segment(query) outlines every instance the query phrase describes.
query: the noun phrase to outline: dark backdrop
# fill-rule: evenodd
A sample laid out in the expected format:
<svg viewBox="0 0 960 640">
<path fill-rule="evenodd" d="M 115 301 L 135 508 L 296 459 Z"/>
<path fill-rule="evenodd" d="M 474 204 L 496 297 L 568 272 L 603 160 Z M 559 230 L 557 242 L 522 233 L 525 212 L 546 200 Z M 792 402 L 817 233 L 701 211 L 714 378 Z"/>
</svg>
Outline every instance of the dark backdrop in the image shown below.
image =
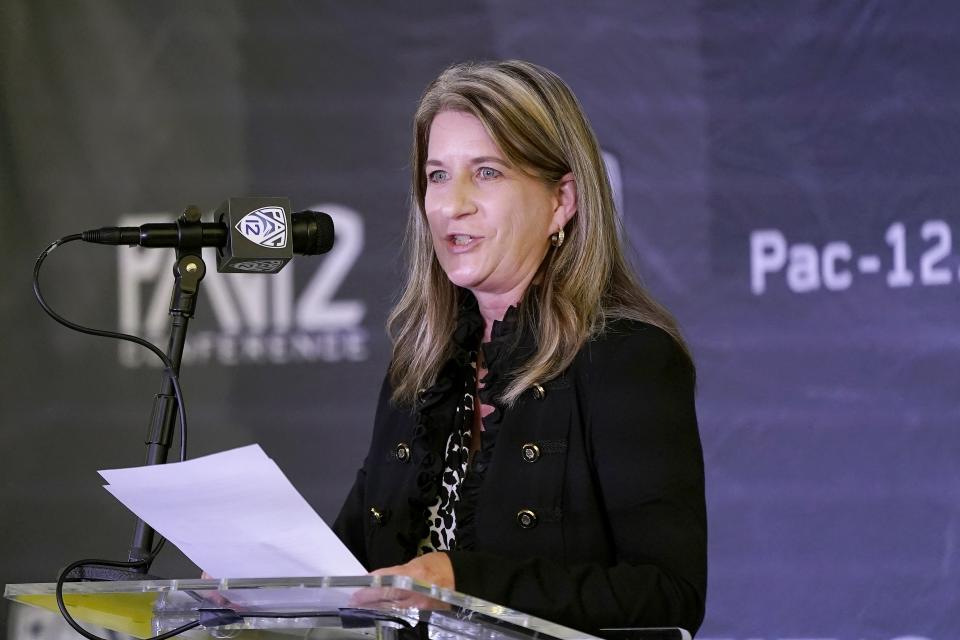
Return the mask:
<svg viewBox="0 0 960 640">
<path fill-rule="evenodd" d="M 318 206 L 335 214 L 339 237 L 334 254 L 297 261 L 278 278 L 207 278 L 184 372 L 193 456 L 259 441 L 324 517 L 333 517 L 367 445 L 376 391 L 389 353 L 382 325 L 399 282 L 399 249 L 407 200 L 409 122 L 420 91 L 444 66 L 459 60 L 518 57 L 544 64 L 565 77 L 582 101 L 609 159 L 637 267 L 652 290 L 678 315 L 699 364 L 698 408 L 705 453 L 710 524 L 710 586 L 703 638 L 945 639 L 960 637 L 960 405 L 958 401 L 960 222 L 960 8 L 953 2 L 462 2 L 163 2 L 1 0 L 0 10 L 0 225 L 3 382 L 0 399 L 0 582 L 50 581 L 59 567 L 79 557 L 123 555 L 132 519 L 103 489 L 95 470 L 141 463 L 143 434 L 160 373 L 143 353 L 66 331 L 45 317 L 31 297 L 29 277 L 35 255 L 56 237 L 101 225 L 168 219 L 191 202 L 209 212 L 230 195 L 286 195 L 300 208 Z M 165 252 L 71 244 L 52 255 L 43 277 L 51 304 L 76 321 L 139 332 L 163 340 L 170 262 Z M 164 576 L 194 575 L 195 569 L 171 548 L 154 566 Z"/>
</svg>

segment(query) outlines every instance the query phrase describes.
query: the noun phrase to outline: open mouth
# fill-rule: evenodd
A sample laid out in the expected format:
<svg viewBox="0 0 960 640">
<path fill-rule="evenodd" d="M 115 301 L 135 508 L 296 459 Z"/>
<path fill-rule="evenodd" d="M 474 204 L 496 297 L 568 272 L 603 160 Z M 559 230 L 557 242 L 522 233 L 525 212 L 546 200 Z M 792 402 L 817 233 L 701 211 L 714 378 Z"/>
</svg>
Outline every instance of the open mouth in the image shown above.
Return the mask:
<svg viewBox="0 0 960 640">
<path fill-rule="evenodd" d="M 447 237 L 447 242 L 455 248 L 464 248 L 472 245 L 482 239 L 481 237 L 467 234 L 449 234 Z"/>
</svg>

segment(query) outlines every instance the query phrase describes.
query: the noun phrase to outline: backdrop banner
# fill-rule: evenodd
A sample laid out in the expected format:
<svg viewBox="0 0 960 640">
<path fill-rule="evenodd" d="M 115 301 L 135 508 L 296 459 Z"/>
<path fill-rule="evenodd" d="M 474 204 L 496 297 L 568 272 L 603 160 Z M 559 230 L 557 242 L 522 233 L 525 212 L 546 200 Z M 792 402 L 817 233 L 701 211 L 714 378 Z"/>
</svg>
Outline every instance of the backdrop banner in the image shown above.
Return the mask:
<svg viewBox="0 0 960 640">
<path fill-rule="evenodd" d="M 581 100 L 605 152 L 635 264 L 648 286 L 678 317 L 698 363 L 698 408 L 707 474 L 711 572 L 703 639 L 946 640 L 960 637 L 960 399 L 960 109 L 960 5 L 947 0 L 920 3 L 572 2 L 347 3 L 226 1 L 155 3 L 4 0 L 0 5 L 0 274 L 2 384 L 0 399 L 0 582 L 51 582 L 61 566 L 81 557 L 124 557 L 134 518 L 102 488 L 96 469 L 141 465 L 152 402 L 162 379 L 156 358 L 139 347 L 70 332 L 45 316 L 32 297 L 30 277 L 36 255 L 54 239 L 89 228 L 170 221 L 191 203 L 209 215 L 228 196 L 284 196 L 298 209 L 326 210 L 336 223 L 336 247 L 323 257 L 296 257 L 278 276 L 215 273 L 212 253 L 182 367 L 191 457 L 258 442 L 326 520 L 332 521 L 366 452 L 377 394 L 390 352 L 383 325 L 402 278 L 401 244 L 408 202 L 411 119 L 420 92 L 446 65 L 467 59 L 524 58 L 547 66 L 567 80 Z M 136 333 L 166 345 L 173 251 L 72 243 L 51 254 L 42 273 L 43 290 L 54 308 L 75 322 Z M 170 547 L 153 567 L 170 578 L 196 575 L 197 569 Z M 22 638 L 47 637 L 37 624 L 16 624 L 3 604 L 0 625 Z"/>
</svg>

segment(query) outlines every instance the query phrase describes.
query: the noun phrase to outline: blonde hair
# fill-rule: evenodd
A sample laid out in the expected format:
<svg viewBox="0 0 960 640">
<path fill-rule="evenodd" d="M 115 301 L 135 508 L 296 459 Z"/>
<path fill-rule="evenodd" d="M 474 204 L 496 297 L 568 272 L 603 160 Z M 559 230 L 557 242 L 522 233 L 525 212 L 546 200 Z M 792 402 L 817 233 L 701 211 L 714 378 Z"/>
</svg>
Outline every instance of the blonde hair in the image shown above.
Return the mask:
<svg viewBox="0 0 960 640">
<path fill-rule="evenodd" d="M 477 117 L 511 164 L 551 185 L 572 172 L 577 186 L 577 212 L 564 228 L 566 238 L 561 248 L 551 248 L 540 269 L 540 285 L 527 290 L 525 298 L 537 295 L 536 304 L 520 304 L 521 324 L 535 336 L 536 351 L 514 371 L 499 401 L 511 406 L 526 389 L 559 376 L 570 365 L 585 342 L 602 331 L 608 320 L 626 318 L 642 321 L 662 328 L 688 353 L 673 317 L 642 288 L 625 259 L 613 197 L 599 145 L 576 97 L 555 73 L 529 62 L 511 60 L 499 62 L 457 64 L 447 69 L 425 89 L 414 118 L 411 203 L 405 239 L 409 263 L 405 286 L 386 323 L 393 345 L 390 373 L 394 403 L 413 404 L 418 390 L 430 386 L 453 351 L 452 335 L 457 323 L 457 289 L 447 277 L 437 260 L 423 207 L 427 180 L 425 168 L 431 123 L 439 112 L 449 110 L 465 112 Z"/>
</svg>

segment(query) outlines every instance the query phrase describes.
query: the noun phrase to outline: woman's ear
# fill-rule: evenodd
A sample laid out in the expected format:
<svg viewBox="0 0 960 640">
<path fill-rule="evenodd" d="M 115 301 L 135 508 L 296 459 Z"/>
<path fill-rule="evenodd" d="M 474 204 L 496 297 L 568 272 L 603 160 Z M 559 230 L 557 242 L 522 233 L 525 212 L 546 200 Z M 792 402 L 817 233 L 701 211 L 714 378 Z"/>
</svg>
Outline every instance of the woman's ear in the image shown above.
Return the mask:
<svg viewBox="0 0 960 640">
<path fill-rule="evenodd" d="M 575 178 L 572 173 L 567 173 L 561 178 L 557 184 L 555 194 L 557 203 L 554 211 L 553 222 L 551 229 L 554 232 L 565 227 L 577 211 L 577 186 Z"/>
</svg>

